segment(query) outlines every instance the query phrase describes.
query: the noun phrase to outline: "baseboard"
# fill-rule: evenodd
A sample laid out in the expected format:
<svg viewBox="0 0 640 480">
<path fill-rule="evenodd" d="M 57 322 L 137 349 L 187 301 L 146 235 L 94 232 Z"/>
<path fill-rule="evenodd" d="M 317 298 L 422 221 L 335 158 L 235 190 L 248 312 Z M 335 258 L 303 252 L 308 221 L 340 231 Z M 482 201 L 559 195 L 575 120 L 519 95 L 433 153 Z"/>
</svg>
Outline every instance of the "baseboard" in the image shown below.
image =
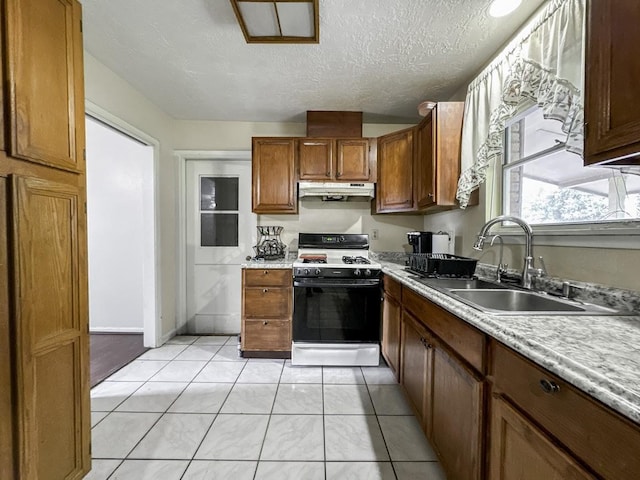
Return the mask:
<svg viewBox="0 0 640 480">
<path fill-rule="evenodd" d="M 177 330 L 179 329 L 172 329 L 161 337 L 158 346 L 164 345 L 167 341 L 177 335 Z"/>
<path fill-rule="evenodd" d="M 143 333 L 143 327 L 103 327 L 91 328 L 90 326 L 90 333 L 107 333 L 114 334 L 121 333 L 130 334 L 139 333 Z"/>
</svg>

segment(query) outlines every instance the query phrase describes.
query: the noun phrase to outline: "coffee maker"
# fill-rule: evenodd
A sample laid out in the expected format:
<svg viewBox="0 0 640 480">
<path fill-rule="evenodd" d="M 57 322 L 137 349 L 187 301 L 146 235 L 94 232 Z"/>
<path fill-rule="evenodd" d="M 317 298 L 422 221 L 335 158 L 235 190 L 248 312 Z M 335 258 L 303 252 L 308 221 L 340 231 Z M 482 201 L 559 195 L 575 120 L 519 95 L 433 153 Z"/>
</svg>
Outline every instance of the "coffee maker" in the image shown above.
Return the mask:
<svg viewBox="0 0 640 480">
<path fill-rule="evenodd" d="M 436 232 L 415 231 L 407 233 L 408 242 L 412 247 L 414 254 L 435 253 L 449 253 L 449 235 L 445 232 Z"/>
</svg>

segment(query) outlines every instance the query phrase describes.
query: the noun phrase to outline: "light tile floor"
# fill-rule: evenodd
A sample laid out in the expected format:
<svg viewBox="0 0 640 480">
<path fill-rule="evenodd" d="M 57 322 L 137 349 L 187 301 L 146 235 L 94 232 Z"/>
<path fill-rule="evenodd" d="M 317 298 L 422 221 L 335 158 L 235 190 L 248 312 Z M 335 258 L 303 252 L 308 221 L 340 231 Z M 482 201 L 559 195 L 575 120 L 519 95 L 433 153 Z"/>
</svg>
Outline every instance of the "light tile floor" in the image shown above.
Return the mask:
<svg viewBox="0 0 640 480">
<path fill-rule="evenodd" d="M 239 358 L 236 336 L 178 336 L 159 348 L 148 351 L 91 390 L 93 470 L 86 479 L 185 480 L 225 479 L 242 480 L 296 479 L 313 480 L 363 479 L 370 480 L 445 480 L 444 475 L 429 444 L 425 439 L 391 372 L 386 366 L 346 368 L 334 367 L 292 367 L 289 361 Z"/>
</svg>

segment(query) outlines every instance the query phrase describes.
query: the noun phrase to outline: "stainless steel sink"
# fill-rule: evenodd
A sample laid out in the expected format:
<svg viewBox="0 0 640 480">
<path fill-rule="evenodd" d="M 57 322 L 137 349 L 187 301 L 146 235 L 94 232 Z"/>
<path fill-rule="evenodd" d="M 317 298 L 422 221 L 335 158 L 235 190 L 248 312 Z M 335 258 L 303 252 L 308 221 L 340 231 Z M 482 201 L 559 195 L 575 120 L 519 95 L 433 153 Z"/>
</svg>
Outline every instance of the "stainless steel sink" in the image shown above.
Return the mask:
<svg viewBox="0 0 640 480">
<path fill-rule="evenodd" d="M 618 312 L 612 309 L 591 304 L 581 303 L 551 297 L 541 294 L 528 291 L 509 289 L 450 289 L 449 291 L 454 297 L 467 304 L 484 312 L 500 315 L 615 315 L 624 314 L 627 312 Z"/>
<path fill-rule="evenodd" d="M 509 288 L 506 286 L 492 282 L 479 279 L 469 279 L 447 278 L 417 278 L 416 280 L 424 284 L 433 288 L 446 290 L 469 289 L 494 289 Z"/>
</svg>

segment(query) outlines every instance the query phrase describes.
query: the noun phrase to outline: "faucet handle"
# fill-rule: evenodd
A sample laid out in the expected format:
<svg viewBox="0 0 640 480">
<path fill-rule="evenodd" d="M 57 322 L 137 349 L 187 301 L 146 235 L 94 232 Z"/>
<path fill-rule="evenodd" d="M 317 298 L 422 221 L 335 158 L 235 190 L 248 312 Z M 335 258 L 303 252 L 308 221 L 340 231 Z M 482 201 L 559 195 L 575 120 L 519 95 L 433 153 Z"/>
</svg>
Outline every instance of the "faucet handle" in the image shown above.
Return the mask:
<svg viewBox="0 0 640 480">
<path fill-rule="evenodd" d="M 548 271 L 547 270 L 546 265 L 542 256 L 539 256 L 538 259 L 540 263 L 541 266 L 542 267 L 537 269 L 537 275 L 541 277 L 541 276 L 545 276 L 548 275 Z"/>
</svg>

